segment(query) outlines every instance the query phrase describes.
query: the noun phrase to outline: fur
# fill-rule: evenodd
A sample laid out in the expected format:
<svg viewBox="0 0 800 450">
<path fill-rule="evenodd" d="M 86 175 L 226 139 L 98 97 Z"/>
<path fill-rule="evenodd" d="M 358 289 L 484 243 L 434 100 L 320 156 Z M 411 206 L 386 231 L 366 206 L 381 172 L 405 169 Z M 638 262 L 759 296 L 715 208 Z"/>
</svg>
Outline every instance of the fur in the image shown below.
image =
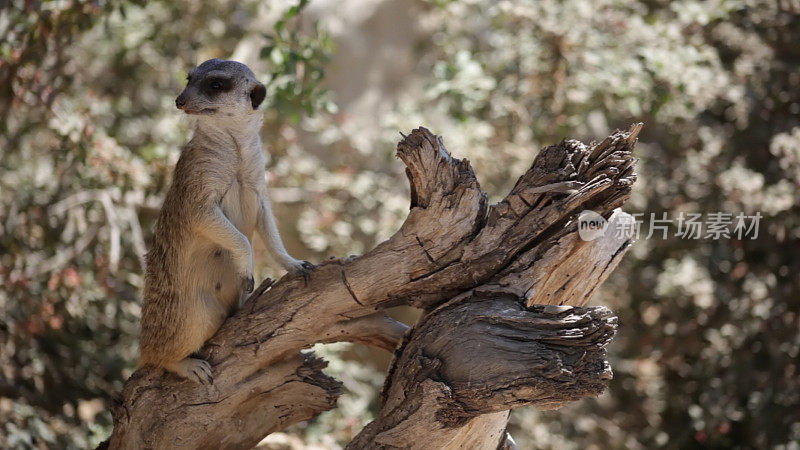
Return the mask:
<svg viewBox="0 0 800 450">
<path fill-rule="evenodd" d="M 263 119 L 259 106 L 263 97 L 264 87 L 246 66 L 237 61 L 208 60 L 190 73 L 188 85 L 175 102 L 179 109 L 197 116 L 197 124 L 192 138 L 182 151 L 156 225 L 152 247 L 147 254 L 140 340 L 140 366 L 149 365 L 163 368 L 201 383 L 212 383 L 212 371 L 206 361 L 188 357 L 201 347 L 254 288 L 252 238 L 256 230 L 274 259 L 291 273 L 306 273 L 311 267 L 309 263 L 295 259 L 285 251 L 271 208 L 264 173 L 265 160 L 259 135 Z"/>
</svg>

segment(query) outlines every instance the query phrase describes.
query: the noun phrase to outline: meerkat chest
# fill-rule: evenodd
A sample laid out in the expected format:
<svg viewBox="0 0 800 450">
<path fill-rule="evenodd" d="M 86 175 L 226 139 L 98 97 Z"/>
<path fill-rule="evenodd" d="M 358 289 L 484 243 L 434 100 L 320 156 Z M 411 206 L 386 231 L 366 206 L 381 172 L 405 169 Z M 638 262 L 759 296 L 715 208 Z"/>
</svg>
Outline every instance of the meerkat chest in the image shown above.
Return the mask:
<svg viewBox="0 0 800 450">
<path fill-rule="evenodd" d="M 256 170 L 251 166 L 244 165 L 236 174 L 231 184 L 222 199 L 221 205 L 223 212 L 233 225 L 250 239 L 255 228 L 260 208 L 259 189 L 259 182 L 264 184 L 263 177 L 263 171 Z M 259 174 L 260 172 L 261 180 L 259 180 Z"/>
</svg>

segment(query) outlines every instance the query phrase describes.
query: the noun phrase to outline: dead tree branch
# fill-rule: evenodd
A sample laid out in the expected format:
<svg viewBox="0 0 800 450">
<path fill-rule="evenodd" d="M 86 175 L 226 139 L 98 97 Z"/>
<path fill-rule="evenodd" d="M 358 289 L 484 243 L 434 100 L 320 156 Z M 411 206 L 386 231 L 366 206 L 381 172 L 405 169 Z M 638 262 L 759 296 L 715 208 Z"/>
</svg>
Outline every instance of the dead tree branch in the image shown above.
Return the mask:
<svg viewBox="0 0 800 450">
<path fill-rule="evenodd" d="M 392 350 L 400 341 L 407 327 L 384 316 L 384 308 L 405 304 L 425 309 L 428 313 L 405 337 L 386 382 L 382 412 L 352 443 L 351 448 L 370 448 L 375 441 L 385 448 L 405 447 L 423 429 L 443 442 L 468 444 L 470 448 L 496 448 L 502 438 L 509 409 L 524 405 L 551 407 L 602 391 L 611 376 L 604 349 L 616 325 L 608 309 L 529 306 L 535 303 L 583 305 L 618 263 L 631 239 L 611 232 L 589 243 L 576 238 L 577 214 L 588 208 L 608 218 L 628 198 L 635 177 L 631 153 L 640 128 L 639 124 L 627 132 L 617 132 L 599 143 L 587 146 L 571 140 L 543 149 L 506 198 L 490 207 L 468 162 L 452 158 L 439 137 L 420 127 L 398 143 L 398 155 L 406 165 L 411 188 L 411 211 L 397 234 L 360 257 L 325 261 L 316 268 L 307 284 L 298 276 L 263 283 L 245 307 L 227 321 L 200 353 L 213 365 L 214 385 L 204 387 L 151 369 L 138 370 L 126 383 L 113 408 L 114 430 L 109 444 L 113 448 L 250 448 L 267 434 L 334 407 L 341 385 L 321 372 L 325 362 L 299 351 L 318 342 L 352 341 Z M 611 223 L 630 217 L 618 211 Z"/>
<path fill-rule="evenodd" d="M 396 361 L 383 396 L 383 406 L 379 418 L 367 426 L 348 447 L 357 449 L 390 448 L 406 449 L 443 448 L 497 448 L 505 428 L 509 409 L 529 405 L 551 410 L 565 403 L 601 393 L 611 378 L 611 371 L 605 359 L 605 347 L 616 330 L 616 319 L 606 307 L 578 308 L 542 305 L 526 308 L 519 298 L 510 295 L 494 296 L 475 294 L 447 304 L 418 324 Z M 475 432 L 477 417 L 480 431 Z"/>
</svg>

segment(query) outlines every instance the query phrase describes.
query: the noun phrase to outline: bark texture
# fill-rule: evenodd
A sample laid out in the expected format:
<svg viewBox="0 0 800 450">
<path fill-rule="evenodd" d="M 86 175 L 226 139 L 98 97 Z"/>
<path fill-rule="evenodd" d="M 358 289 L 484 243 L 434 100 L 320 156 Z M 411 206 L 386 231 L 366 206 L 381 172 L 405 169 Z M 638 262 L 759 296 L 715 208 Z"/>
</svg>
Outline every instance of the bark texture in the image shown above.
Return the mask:
<svg viewBox="0 0 800 450">
<path fill-rule="evenodd" d="M 424 319 L 415 328 L 398 359 L 394 363 L 390 381 L 385 392 L 380 416 L 360 433 L 348 448 L 405 448 L 414 449 L 437 448 L 497 448 L 503 438 L 509 409 L 530 404 L 550 410 L 580 398 L 601 394 L 611 377 L 611 370 L 605 359 L 605 347 L 616 330 L 616 319 L 606 307 L 580 308 L 543 305 L 526 308 L 519 298 L 509 295 L 496 296 L 475 294 L 450 303 Z"/>
<path fill-rule="evenodd" d="M 514 448 L 504 431 L 509 410 L 526 404 L 549 408 L 602 392 L 611 375 L 604 351 L 617 323 L 608 309 L 581 307 L 611 272 L 630 243 L 630 234 L 613 230 L 631 217 L 616 209 L 628 198 L 634 178 L 632 151 L 641 124 L 587 146 L 571 139 L 541 150 L 532 165 L 502 202 L 489 206 L 468 161 L 452 158 L 439 137 L 420 127 L 398 143 L 398 155 L 406 165 L 411 188 L 411 206 L 408 218 L 394 236 L 360 257 L 327 260 L 315 268 L 309 280 L 286 276 L 277 282 L 265 281 L 241 310 L 227 321 L 200 353 L 213 367 L 214 385 L 204 387 L 152 369 L 138 370 L 126 383 L 112 409 L 115 428 L 108 444 L 113 448 L 249 448 L 270 433 L 334 407 L 342 385 L 321 372 L 326 363 L 301 350 L 319 342 L 351 341 L 395 351 L 395 359 L 386 380 L 381 413 L 349 446 L 355 448 Z M 609 218 L 609 230 L 596 240 L 584 241 L 577 237 L 577 215 L 586 208 Z M 382 313 L 384 308 L 404 304 L 426 309 L 426 314 L 412 330 Z"/>
</svg>

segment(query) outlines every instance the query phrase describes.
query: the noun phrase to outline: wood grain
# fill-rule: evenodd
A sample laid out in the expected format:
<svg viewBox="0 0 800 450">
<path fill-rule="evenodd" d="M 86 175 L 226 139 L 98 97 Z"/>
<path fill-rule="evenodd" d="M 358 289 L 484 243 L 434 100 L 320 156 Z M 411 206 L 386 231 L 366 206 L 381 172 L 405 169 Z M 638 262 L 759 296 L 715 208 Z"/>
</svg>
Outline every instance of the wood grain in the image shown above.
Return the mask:
<svg viewBox="0 0 800 450">
<path fill-rule="evenodd" d="M 610 233 L 587 243 L 577 238 L 577 215 L 587 208 L 617 223 L 630 217 L 616 210 L 626 201 L 635 178 L 632 153 L 641 124 L 625 132 L 618 131 L 601 142 L 588 145 L 570 139 L 541 150 L 506 198 L 490 206 L 468 161 L 451 157 L 441 138 L 420 127 L 399 142 L 397 154 L 406 165 L 411 188 L 410 213 L 396 234 L 362 256 L 328 260 L 316 267 L 308 282 L 297 276 L 265 281 L 241 310 L 228 319 L 200 353 L 213 365 L 214 385 L 201 386 L 155 370 L 143 369 L 133 374 L 112 406 L 115 428 L 108 444 L 113 448 L 250 448 L 270 433 L 334 407 L 342 385 L 321 372 L 326 363 L 303 350 L 316 343 L 347 340 L 390 350 L 400 343 L 384 389 L 385 402 L 378 419 L 363 430 L 350 448 L 496 448 L 507 441 L 504 430 L 509 409 L 524 405 L 551 407 L 601 392 L 611 377 L 604 349 L 616 326 L 614 316 L 605 308 L 560 308 L 552 305 L 584 305 L 617 264 L 630 243 L 630 236 Z M 384 308 L 409 304 L 427 312 L 412 329 L 384 316 Z M 422 447 L 412 447 L 421 432 L 430 437 Z"/>
</svg>

